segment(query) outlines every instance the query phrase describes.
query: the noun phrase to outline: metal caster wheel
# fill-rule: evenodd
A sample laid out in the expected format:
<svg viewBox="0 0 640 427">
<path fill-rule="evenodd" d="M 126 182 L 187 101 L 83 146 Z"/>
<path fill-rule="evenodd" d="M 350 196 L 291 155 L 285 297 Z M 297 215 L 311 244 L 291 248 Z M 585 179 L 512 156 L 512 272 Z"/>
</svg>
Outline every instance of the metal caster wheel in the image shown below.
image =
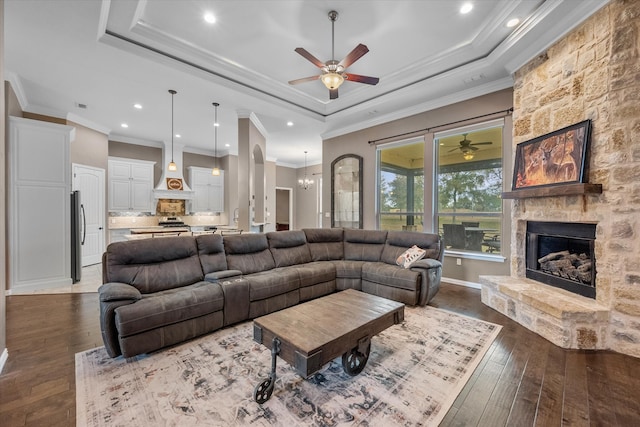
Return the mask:
<svg viewBox="0 0 640 427">
<path fill-rule="evenodd" d="M 360 345 L 352 349 L 348 352 L 343 354 L 342 359 L 342 363 L 344 372 L 351 376 L 358 375 L 364 368 L 368 360 L 371 344 L 368 339 L 365 345 Z"/>
<path fill-rule="evenodd" d="M 264 403 L 269 400 L 273 392 L 274 388 L 274 382 L 271 378 L 267 378 L 257 385 L 254 390 L 254 400 L 260 404 Z"/>
</svg>

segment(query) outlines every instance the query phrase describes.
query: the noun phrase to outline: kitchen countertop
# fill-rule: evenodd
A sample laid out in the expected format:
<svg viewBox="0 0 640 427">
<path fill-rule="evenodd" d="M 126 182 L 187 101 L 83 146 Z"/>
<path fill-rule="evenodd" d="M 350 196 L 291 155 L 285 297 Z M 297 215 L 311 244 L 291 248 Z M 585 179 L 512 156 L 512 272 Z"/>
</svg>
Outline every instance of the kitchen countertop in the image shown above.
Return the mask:
<svg viewBox="0 0 640 427">
<path fill-rule="evenodd" d="M 134 228 L 130 230 L 131 234 L 153 234 L 172 233 L 176 233 L 189 232 L 191 228 L 187 227 L 168 227 L 158 226 L 156 227 Z"/>
</svg>

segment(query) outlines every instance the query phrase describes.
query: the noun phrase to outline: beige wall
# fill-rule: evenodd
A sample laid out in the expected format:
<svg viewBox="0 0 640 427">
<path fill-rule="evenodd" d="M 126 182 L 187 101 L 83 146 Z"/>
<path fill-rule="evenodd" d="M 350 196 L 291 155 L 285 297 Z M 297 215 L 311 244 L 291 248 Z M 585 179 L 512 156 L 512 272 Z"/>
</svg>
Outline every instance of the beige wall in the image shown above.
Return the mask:
<svg viewBox="0 0 640 427">
<path fill-rule="evenodd" d="M 513 241 L 522 242 L 512 246 L 511 275 L 524 277 L 524 236 L 527 220 L 596 223 L 596 300 L 610 309 L 609 349 L 640 357 L 640 237 L 640 132 L 640 110 L 639 106 L 640 82 L 638 70 L 640 63 L 640 1 L 614 0 L 542 54 L 516 72 L 514 90 L 514 145 L 589 118 L 592 122 L 591 143 L 588 152 L 588 182 L 602 185 L 602 195 L 564 196 L 517 200 L 513 202 Z"/>
<path fill-rule="evenodd" d="M 108 144 L 108 136 L 104 134 L 72 122 L 67 122 L 68 125 L 75 127 L 76 131 L 75 140 L 71 142 L 70 149 L 70 162 L 107 170 Z"/>
<path fill-rule="evenodd" d="M 4 242 L 0 247 L 0 374 L 3 366 L 1 361 L 7 349 L 6 336 L 6 302 L 5 291 L 7 283 L 6 274 L 6 258 L 7 254 L 6 241 L 6 178 L 4 172 L 0 174 L 0 242 Z M 0 146 L 0 162 L 3 166 L 3 171 L 7 170 L 6 165 L 5 149 L 7 141 L 6 134 L 6 114 L 10 111 L 6 106 L 7 101 L 6 93 L 6 89 L 9 85 L 5 83 L 0 89 L 0 96 L 3 101 L 0 106 L 0 132 L 3 142 Z M 4 82 L 4 1 L 0 0 L 0 81 Z"/>
<path fill-rule="evenodd" d="M 323 160 L 322 173 L 325 178 L 322 197 L 323 212 L 331 212 L 331 162 L 343 154 L 356 154 L 363 157 L 363 225 L 365 229 L 373 229 L 377 228 L 375 215 L 376 167 L 376 148 L 369 141 L 423 129 L 434 128 L 431 132 L 425 132 L 425 159 L 431 159 L 433 133 L 489 120 L 500 115 L 473 119 L 473 118 L 508 109 L 513 106 L 513 92 L 511 88 L 500 91 L 412 116 L 323 141 Z M 478 276 L 485 274 L 509 274 L 509 259 L 500 262 L 484 261 L 468 258 L 463 259 L 461 267 L 456 264 L 456 258 L 446 256 L 443 269 L 443 277 L 468 282 L 478 283 Z M 511 145 L 510 116 L 505 121 L 505 130 L 502 143 L 507 146 Z M 510 214 L 509 207 L 505 205 L 505 220 L 503 224 L 504 234 L 509 234 L 510 227 L 509 218 Z M 432 199 L 431 188 L 425 184 L 425 202 Z M 510 189 L 509 174 L 504 173 L 505 190 Z M 330 227 L 330 219 L 323 215 L 323 227 Z M 506 247 L 504 255 L 509 256 L 508 239 L 502 243 Z M 431 232 L 431 225 L 425 222 L 425 232 Z M 505 171 L 511 169 L 512 165 L 505 163 Z M 428 170 L 425 176 L 432 176 L 432 171 Z M 453 125 L 441 126 L 452 122 L 459 122 Z M 409 137 L 421 136 L 419 132 Z"/>
<path fill-rule="evenodd" d="M 315 181 L 309 189 L 305 190 L 298 185 L 298 180 L 304 178 L 304 168 L 300 168 L 296 170 L 296 176 L 294 187 L 294 206 L 295 228 L 298 229 L 318 227 L 318 213 L 320 209 L 319 202 L 320 191 L 319 182 L 320 175 L 313 175 L 322 173 L 323 165 L 315 165 L 307 167 L 307 177 Z M 324 224 L 323 227 L 329 227 Z"/>
<path fill-rule="evenodd" d="M 6 116 L 23 117 L 23 113 L 16 95 L 11 85 L 8 81 L 5 81 L 4 87 L 5 89 L 5 106 Z"/>
</svg>

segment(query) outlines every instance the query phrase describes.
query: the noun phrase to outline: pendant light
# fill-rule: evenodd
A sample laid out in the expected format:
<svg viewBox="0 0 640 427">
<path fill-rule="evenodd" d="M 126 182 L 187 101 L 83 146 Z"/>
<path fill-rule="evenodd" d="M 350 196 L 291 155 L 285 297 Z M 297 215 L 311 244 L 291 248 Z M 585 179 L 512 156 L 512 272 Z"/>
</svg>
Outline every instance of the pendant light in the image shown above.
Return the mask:
<svg viewBox="0 0 640 427">
<path fill-rule="evenodd" d="M 177 92 L 174 90 L 167 91 L 171 94 L 171 152 L 171 161 L 168 165 L 168 171 L 177 171 L 177 166 L 175 162 L 173 157 L 174 153 L 174 146 L 173 142 L 174 134 L 174 96 Z"/>
<path fill-rule="evenodd" d="M 299 185 L 305 190 L 309 189 L 313 183 L 313 180 L 309 179 L 307 173 L 307 151 L 305 151 L 304 174 L 304 175 L 303 179 L 299 180 Z"/>
<path fill-rule="evenodd" d="M 213 105 L 215 109 L 214 124 L 214 167 L 212 170 L 212 176 L 219 176 L 221 172 L 218 166 L 217 143 L 217 129 L 219 125 L 217 117 L 217 113 L 219 104 L 214 102 Z"/>
</svg>

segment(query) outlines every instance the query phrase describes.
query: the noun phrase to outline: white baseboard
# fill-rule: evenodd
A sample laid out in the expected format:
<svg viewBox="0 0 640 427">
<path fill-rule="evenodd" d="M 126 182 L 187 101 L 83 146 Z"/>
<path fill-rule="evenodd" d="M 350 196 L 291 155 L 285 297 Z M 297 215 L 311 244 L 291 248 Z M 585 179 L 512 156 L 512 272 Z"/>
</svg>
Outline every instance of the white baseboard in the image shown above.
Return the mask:
<svg viewBox="0 0 640 427">
<path fill-rule="evenodd" d="M 465 281 L 457 279 L 441 277 L 441 282 L 445 282 L 453 284 L 467 287 L 477 289 L 481 289 L 481 284 L 478 283 Z"/>
<path fill-rule="evenodd" d="M 5 364 L 8 359 L 8 350 L 9 349 L 5 348 L 0 356 L 0 375 L 2 372 L 3 368 Z"/>
</svg>

